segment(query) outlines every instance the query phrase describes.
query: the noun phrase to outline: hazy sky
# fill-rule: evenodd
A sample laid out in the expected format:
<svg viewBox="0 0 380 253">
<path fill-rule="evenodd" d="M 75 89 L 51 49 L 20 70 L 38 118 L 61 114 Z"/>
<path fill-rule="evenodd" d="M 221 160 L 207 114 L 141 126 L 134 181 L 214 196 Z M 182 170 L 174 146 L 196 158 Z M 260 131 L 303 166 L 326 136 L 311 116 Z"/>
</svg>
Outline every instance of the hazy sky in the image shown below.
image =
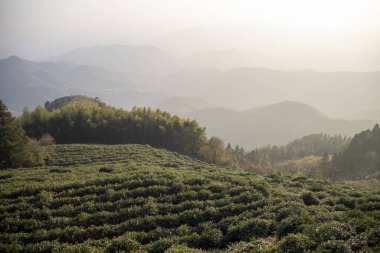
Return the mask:
<svg viewBox="0 0 380 253">
<path fill-rule="evenodd" d="M 380 0 L 277 0 L 264 0 L 260 1 L 248 0 L 140 0 L 133 1 L 121 0 L 0 0 L 0 56 L 5 58 L 9 53 L 36 59 L 50 56 L 76 47 L 110 43 L 133 44 L 152 44 L 170 51 L 173 44 L 173 53 L 182 54 L 206 51 L 211 49 L 220 50 L 233 48 L 250 52 L 277 55 L 282 53 L 290 55 L 296 51 L 300 54 L 315 53 L 360 54 L 361 60 L 375 70 L 377 62 L 371 55 L 380 56 Z M 198 27 L 221 39 L 221 43 L 201 42 L 198 47 L 187 47 L 175 42 L 177 32 L 190 27 Z M 253 41 L 260 41 L 252 47 Z"/>
</svg>

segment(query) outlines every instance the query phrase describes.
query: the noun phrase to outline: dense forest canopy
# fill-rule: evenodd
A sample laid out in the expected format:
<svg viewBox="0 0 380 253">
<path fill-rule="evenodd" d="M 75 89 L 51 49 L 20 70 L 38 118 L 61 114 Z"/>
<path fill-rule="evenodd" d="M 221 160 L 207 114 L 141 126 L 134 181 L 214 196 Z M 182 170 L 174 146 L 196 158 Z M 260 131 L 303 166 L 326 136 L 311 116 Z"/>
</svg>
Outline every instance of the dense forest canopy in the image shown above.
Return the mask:
<svg viewBox="0 0 380 253">
<path fill-rule="evenodd" d="M 165 148 L 190 155 L 197 156 L 200 149 L 206 139 L 205 134 L 205 129 L 199 126 L 195 120 L 182 119 L 176 116 L 172 116 L 168 113 L 148 108 L 135 108 L 130 111 L 115 108 L 104 104 L 95 99 L 84 99 L 83 97 L 59 98 L 51 103 L 46 103 L 45 107 L 54 109 L 51 111 L 42 107 L 37 107 L 34 111 L 30 112 L 26 109 L 19 119 L 28 136 L 34 137 L 38 137 L 46 133 L 52 135 L 58 143 L 88 143 L 119 144 L 132 143 L 149 144 L 156 147 Z"/>
<path fill-rule="evenodd" d="M 8 110 L 4 103 L 0 99 L 0 168 L 16 167 L 25 166 L 30 166 L 32 159 L 32 153 L 29 145 L 29 141 L 23 130 Z"/>
<path fill-rule="evenodd" d="M 55 109 L 59 109 L 72 102 L 90 103 L 94 103 L 100 105 L 106 105 L 102 102 L 101 102 L 99 98 L 93 98 L 82 95 L 73 95 L 69 96 L 66 96 L 58 98 L 50 102 L 51 101 L 47 101 L 44 105 L 45 109 L 51 112 L 52 111 Z"/>
<path fill-rule="evenodd" d="M 333 154 L 342 152 L 346 148 L 350 142 L 352 138 L 342 137 L 341 135 L 337 135 L 333 136 L 320 133 L 322 134 L 312 134 L 293 141 L 286 145 L 280 146 L 270 146 L 266 147 L 258 148 L 248 153 L 247 156 L 250 160 L 257 164 L 266 164 L 275 163 L 288 160 L 302 158 L 313 155 L 316 156 L 321 156 L 325 153 Z"/>
<path fill-rule="evenodd" d="M 380 129 L 377 123 L 372 130 L 367 130 L 360 133 L 356 135 L 352 140 L 347 149 L 344 150 L 343 154 L 334 161 L 338 167 L 339 173 L 341 177 L 346 179 L 361 178 L 367 175 L 376 174 L 380 174 Z"/>
</svg>

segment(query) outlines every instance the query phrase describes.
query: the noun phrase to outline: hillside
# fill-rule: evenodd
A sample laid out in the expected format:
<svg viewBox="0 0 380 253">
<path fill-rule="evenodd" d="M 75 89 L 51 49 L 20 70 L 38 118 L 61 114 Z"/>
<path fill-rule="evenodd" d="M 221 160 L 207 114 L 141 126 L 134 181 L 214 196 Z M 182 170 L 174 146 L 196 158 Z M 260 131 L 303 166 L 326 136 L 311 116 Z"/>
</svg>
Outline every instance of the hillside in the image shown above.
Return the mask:
<svg viewBox="0 0 380 253">
<path fill-rule="evenodd" d="M 286 101 L 268 106 L 258 107 L 250 110 L 242 111 L 235 111 L 222 108 L 211 108 L 195 111 L 187 114 L 190 118 L 194 118 L 202 125 L 206 127 L 208 136 L 217 136 L 223 138 L 225 141 L 235 145 L 237 144 L 247 149 L 251 149 L 262 146 L 270 145 L 280 145 L 288 143 L 293 140 L 314 133 L 324 133 L 333 135 L 338 134 L 352 136 L 356 133 L 373 126 L 375 122 L 367 120 L 358 120 L 354 121 L 342 120 L 330 118 L 311 106 L 305 104 Z"/>
<path fill-rule="evenodd" d="M 56 145 L 50 152 L 47 162 L 49 166 L 28 169 L 24 168 L 0 171 L 0 207 L 1 221 L 0 252 L 24 251 L 31 252 L 76 252 L 80 251 L 113 252 L 191 252 L 189 248 L 202 248 L 204 252 L 219 248 L 223 252 L 238 252 L 242 249 L 254 249 L 258 252 L 287 252 L 335 250 L 340 249 L 373 252 L 379 249 L 379 221 L 375 218 L 380 205 L 379 192 L 339 187 L 318 181 L 285 177 L 264 177 L 222 169 L 188 157 L 143 145 Z"/>
</svg>

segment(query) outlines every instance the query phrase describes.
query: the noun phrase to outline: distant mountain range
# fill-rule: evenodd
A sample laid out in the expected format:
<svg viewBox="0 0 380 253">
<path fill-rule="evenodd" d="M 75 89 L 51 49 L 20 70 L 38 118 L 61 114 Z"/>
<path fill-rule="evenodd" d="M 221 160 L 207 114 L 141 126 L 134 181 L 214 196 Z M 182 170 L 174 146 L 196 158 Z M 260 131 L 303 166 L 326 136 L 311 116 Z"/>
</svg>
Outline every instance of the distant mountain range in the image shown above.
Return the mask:
<svg viewBox="0 0 380 253">
<path fill-rule="evenodd" d="M 296 71 L 283 71 L 260 68 L 238 68 L 227 70 L 222 70 L 214 68 L 194 68 L 184 68 L 174 72 L 164 78 L 161 82 L 168 92 L 181 96 L 199 97 L 205 99 L 211 103 L 228 108 L 249 108 L 265 104 L 275 103 L 286 100 L 297 101 L 312 105 L 330 114 L 339 116 L 366 108 L 373 108 L 380 107 L 380 102 L 378 94 L 380 94 L 380 71 L 374 72 L 322 72 L 310 70 Z"/>
<path fill-rule="evenodd" d="M 285 144 L 293 140 L 309 134 L 317 133 L 336 134 L 351 136 L 360 131 L 372 127 L 376 121 L 366 120 L 357 120 L 353 121 L 336 119 L 330 118 L 311 106 L 301 103 L 287 101 L 279 103 L 255 108 L 243 111 L 236 111 L 223 108 L 210 108 L 191 112 L 186 115 L 189 117 L 195 119 L 202 125 L 206 126 L 208 136 L 217 136 L 234 145 L 238 144 L 246 149 L 250 149 L 271 144 L 276 145 Z"/>
<path fill-rule="evenodd" d="M 0 99 L 2 99 L 13 113 L 20 113 L 25 106 L 32 108 L 45 102 L 63 96 L 80 94 L 95 97 L 99 96 L 102 100 L 115 106 L 129 108 L 136 106 L 151 106 L 160 102 L 168 98 L 163 92 L 159 92 L 152 90 L 145 90 L 141 88 L 141 84 L 135 76 L 120 72 L 111 71 L 100 66 L 78 65 L 74 63 L 62 62 L 44 62 L 38 63 L 20 58 L 15 55 L 0 61 Z"/>
<path fill-rule="evenodd" d="M 160 94 L 165 93 L 167 98 L 179 96 L 184 97 L 196 97 L 204 99 L 210 103 L 228 108 L 241 109 L 249 108 L 265 104 L 275 103 L 286 100 L 297 101 L 312 105 L 336 117 L 342 117 L 351 112 L 374 108 L 380 108 L 380 101 L 377 96 L 380 92 L 380 71 L 368 72 L 353 72 L 349 71 L 333 72 L 322 72 L 311 70 L 286 71 L 264 68 L 260 68 L 256 66 L 271 66 L 264 61 L 257 61 L 258 57 L 263 60 L 266 56 L 241 52 L 237 50 L 224 50 L 199 53 L 183 57 L 176 57 L 161 49 L 151 46 L 137 46 L 113 44 L 74 49 L 61 55 L 50 58 L 51 61 L 65 61 L 83 65 L 96 65 L 112 71 L 120 71 L 128 74 L 129 79 L 134 81 L 140 89 L 160 90 Z M 276 59 L 268 59 L 268 61 L 276 61 Z"/>
<path fill-rule="evenodd" d="M 114 89 L 130 89 L 134 87 L 132 81 L 128 79 L 127 75 L 123 73 L 112 72 L 98 66 L 91 66 L 77 65 L 70 63 L 62 63 L 46 62 L 38 63 L 26 60 L 16 56 L 12 56 L 6 59 L 0 60 L 0 91 L 1 97 L 12 111 L 21 111 L 24 106 L 34 107 L 48 100 L 65 95 L 76 94 L 96 95 L 103 94 Z"/>
<path fill-rule="evenodd" d="M 155 47 L 146 45 L 144 46 L 137 46 L 113 44 L 114 45 L 104 45 L 89 47 L 78 48 L 60 55 L 49 58 L 50 61 L 60 61 L 73 62 L 78 64 L 103 66 L 104 67 L 111 70 L 124 72 L 130 74 L 146 76 L 161 76 L 169 73 L 179 68 L 179 60 L 168 53 Z"/>
<path fill-rule="evenodd" d="M 261 68 L 237 68 L 225 70 L 216 68 L 196 67 L 182 67 L 190 64 L 207 66 L 206 56 L 186 61 L 182 58 L 176 58 L 159 49 L 148 46 L 137 47 L 133 46 L 111 45 L 77 49 L 53 58 L 60 62 L 34 62 L 14 56 L 0 60 L 0 97 L 12 112 L 20 112 L 25 105 L 31 108 L 58 97 L 80 94 L 99 98 L 103 101 L 114 106 L 128 108 L 135 106 L 143 106 L 158 107 L 171 113 L 194 118 L 207 128 L 208 134 L 222 137 L 227 142 L 249 148 L 270 144 L 284 144 L 292 140 L 312 133 L 341 134 L 350 136 L 365 129 L 372 127 L 376 120 L 376 116 L 366 117 L 355 116 L 355 121 L 332 119 L 311 106 L 313 106 L 331 115 L 347 115 L 351 112 L 358 111 L 368 108 L 380 108 L 379 91 L 380 72 L 320 72 L 311 70 L 295 71 L 283 71 Z M 211 65 L 223 59 L 223 52 L 211 53 L 216 60 L 209 61 Z M 250 110 L 235 110 L 230 108 L 255 108 Z M 280 101 L 298 101 L 302 103 L 285 102 L 276 104 Z M 264 104 L 274 104 L 273 106 L 257 107 Z M 236 52 L 227 52 L 232 58 Z M 371 115 L 377 115 L 375 110 Z"/>
</svg>

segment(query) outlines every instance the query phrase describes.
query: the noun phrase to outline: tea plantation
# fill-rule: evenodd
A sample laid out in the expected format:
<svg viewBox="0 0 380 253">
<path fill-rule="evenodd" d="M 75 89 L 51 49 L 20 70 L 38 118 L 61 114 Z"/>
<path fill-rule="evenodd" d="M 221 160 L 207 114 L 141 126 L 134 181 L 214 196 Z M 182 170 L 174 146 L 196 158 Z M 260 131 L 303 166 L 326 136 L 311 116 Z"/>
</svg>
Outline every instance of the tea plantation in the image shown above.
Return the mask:
<svg viewBox="0 0 380 253">
<path fill-rule="evenodd" d="M 275 176 L 265 177 L 217 167 L 179 154 L 142 145 L 55 145 L 46 159 L 47 167 L 0 170 L 0 252 L 219 252 L 380 252 L 380 191 L 369 190 L 339 186 L 302 177 L 295 178 Z"/>
</svg>

